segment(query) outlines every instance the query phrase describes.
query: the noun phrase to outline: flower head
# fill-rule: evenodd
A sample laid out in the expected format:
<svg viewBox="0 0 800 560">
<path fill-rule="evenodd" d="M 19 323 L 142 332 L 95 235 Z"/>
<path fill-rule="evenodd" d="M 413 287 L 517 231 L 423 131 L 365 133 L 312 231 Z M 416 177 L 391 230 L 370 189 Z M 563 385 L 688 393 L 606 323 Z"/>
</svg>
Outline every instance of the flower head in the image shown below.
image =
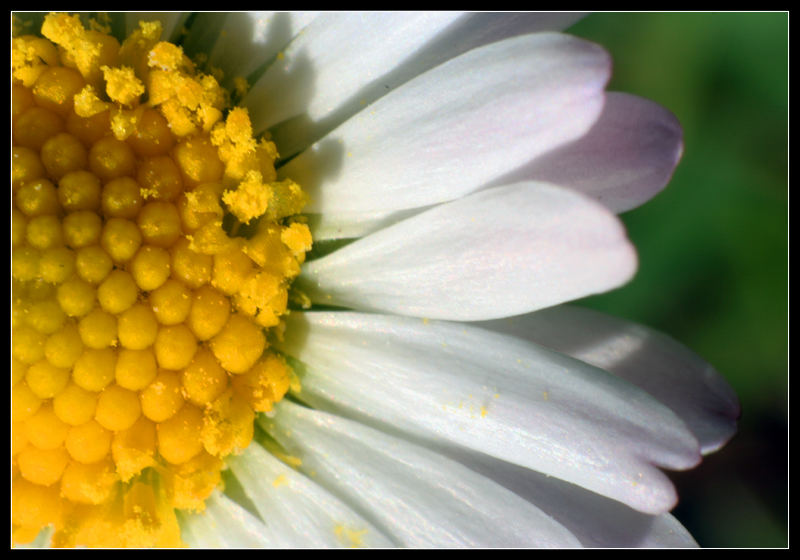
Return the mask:
<svg viewBox="0 0 800 560">
<path fill-rule="evenodd" d="M 636 253 L 615 213 L 639 205 L 665 186 L 682 152 L 681 129 L 671 114 L 644 99 L 605 91 L 611 62 L 600 47 L 557 32 L 573 15 L 428 13 L 266 14 L 262 13 L 115 15 L 108 21 L 54 13 L 13 39 L 13 102 L 13 523 L 15 540 L 25 542 L 50 525 L 52 545 L 126 546 L 639 546 L 693 545 L 691 537 L 668 513 L 677 497 L 662 469 L 688 469 L 732 436 L 738 409 L 735 396 L 719 375 L 689 350 L 646 328 L 561 303 L 623 285 L 636 271 Z M 127 27 L 119 41 L 108 31 Z"/>
</svg>

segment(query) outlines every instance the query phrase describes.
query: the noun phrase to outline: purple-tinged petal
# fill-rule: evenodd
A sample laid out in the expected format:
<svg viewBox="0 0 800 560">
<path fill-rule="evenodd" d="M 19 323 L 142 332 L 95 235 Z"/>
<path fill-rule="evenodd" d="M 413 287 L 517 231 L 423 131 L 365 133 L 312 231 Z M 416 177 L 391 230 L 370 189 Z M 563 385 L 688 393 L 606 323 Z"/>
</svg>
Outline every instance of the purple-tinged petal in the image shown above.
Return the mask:
<svg viewBox="0 0 800 560">
<path fill-rule="evenodd" d="M 698 438 L 703 453 L 710 453 L 720 448 L 733 436 L 740 411 L 738 400 L 733 390 L 715 369 L 692 351 L 668 336 L 641 325 L 577 306 L 560 306 L 530 314 L 483 323 L 482 326 L 543 345 L 615 374 L 642 388 L 675 411 Z"/>
<path fill-rule="evenodd" d="M 453 202 L 443 204 L 358 240 L 324 257 L 307 263 L 296 286 L 317 303 L 432 318 L 455 320 L 484 320 L 520 314 L 614 288 L 628 281 L 636 269 L 637 257 L 619 220 L 604 207 L 572 191 L 544 184 L 524 183 L 486 190 Z"/>
</svg>

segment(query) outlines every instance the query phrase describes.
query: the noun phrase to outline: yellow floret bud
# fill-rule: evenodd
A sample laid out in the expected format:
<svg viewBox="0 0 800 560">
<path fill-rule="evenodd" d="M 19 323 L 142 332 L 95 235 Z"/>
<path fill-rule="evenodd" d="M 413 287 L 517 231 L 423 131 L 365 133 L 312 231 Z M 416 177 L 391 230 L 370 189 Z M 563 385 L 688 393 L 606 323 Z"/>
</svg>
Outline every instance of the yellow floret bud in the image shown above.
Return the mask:
<svg viewBox="0 0 800 560">
<path fill-rule="evenodd" d="M 90 170 L 102 180 L 107 181 L 121 177 L 135 175 L 135 156 L 131 148 L 124 142 L 112 136 L 108 136 L 100 139 L 92 145 L 88 156 Z"/>
<path fill-rule="evenodd" d="M 69 383 L 53 400 L 53 409 L 55 413 L 61 421 L 72 426 L 77 426 L 85 424 L 94 418 L 97 402 L 97 393 L 86 390 L 74 383 Z"/>
<path fill-rule="evenodd" d="M 81 463 L 90 464 L 103 460 L 109 453 L 111 444 L 112 433 L 101 425 L 95 420 L 90 420 L 84 424 L 73 426 L 69 429 L 65 442 L 66 449 L 72 459 Z"/>
<path fill-rule="evenodd" d="M 167 420 L 158 424 L 157 429 L 158 452 L 169 463 L 178 464 L 183 463 L 193 458 L 203 450 L 203 444 L 200 438 L 200 434 L 203 427 L 203 411 L 187 402 L 180 410 Z"/>
<path fill-rule="evenodd" d="M 124 348 L 118 352 L 115 374 L 116 382 L 119 386 L 132 391 L 138 391 L 147 387 L 155 378 L 157 374 L 157 365 L 154 353 L 150 348 L 136 350 Z"/>
<path fill-rule="evenodd" d="M 192 293 L 182 282 L 172 279 L 168 279 L 164 284 L 150 294 L 150 301 L 153 310 L 159 322 L 164 325 L 175 325 L 183 322 L 189 314 L 192 303 Z"/>
<path fill-rule="evenodd" d="M 162 27 L 160 21 L 147 22 L 143 21 L 139 21 L 139 28 L 134 30 L 124 41 L 119 53 L 120 63 L 133 67 L 137 75 L 141 78 L 146 77 L 148 70 L 148 54 L 153 47 L 158 43 L 162 32 Z"/>
<path fill-rule="evenodd" d="M 192 459 L 170 470 L 166 481 L 168 485 L 174 506 L 179 509 L 198 511 L 203 511 L 205 507 L 204 502 L 221 482 L 221 471 L 224 465 L 221 459 L 202 451 Z"/>
<path fill-rule="evenodd" d="M 166 120 L 157 110 L 148 108 L 143 111 L 137 123 L 136 129 L 132 135 L 127 140 L 139 157 L 150 157 L 166 155 L 174 146 L 175 142 Z"/>
<path fill-rule="evenodd" d="M 156 338 L 154 348 L 157 361 L 160 367 L 173 370 L 179 370 L 187 366 L 191 361 L 197 349 L 197 340 L 189 328 L 181 324 L 182 325 L 165 326 L 160 329 Z"/>
<path fill-rule="evenodd" d="M 195 355 L 191 363 L 183 370 L 181 378 L 187 400 L 199 406 L 203 406 L 212 402 L 224 392 L 228 384 L 228 374 L 219 364 L 212 353 L 205 348 L 201 348 Z"/>
<path fill-rule="evenodd" d="M 45 354 L 46 335 L 29 326 L 20 326 L 12 330 L 12 356 L 25 364 L 32 364 L 43 358 Z"/>
<path fill-rule="evenodd" d="M 32 416 L 38 410 L 42 403 L 42 400 L 34 394 L 24 381 L 16 383 L 12 388 L 12 419 L 16 422 L 21 422 Z"/>
<path fill-rule="evenodd" d="M 54 449 L 40 449 L 29 444 L 17 457 L 17 463 L 23 478 L 37 485 L 48 486 L 58 482 L 69 460 L 69 456 L 62 446 Z"/>
<path fill-rule="evenodd" d="M 48 337 L 44 349 L 45 356 L 52 365 L 59 368 L 71 368 L 83 351 L 83 344 L 77 327 L 74 323 L 68 322 L 58 331 Z"/>
<path fill-rule="evenodd" d="M 279 316 L 285 313 L 288 300 L 288 292 L 285 286 L 283 277 L 275 274 L 264 272 L 260 272 L 251 275 L 242 285 L 239 290 L 233 297 L 234 304 L 238 310 L 247 315 L 253 317 L 256 322 L 263 327 L 269 327 L 276 326 L 279 321 Z"/>
<path fill-rule="evenodd" d="M 119 314 L 131 307 L 137 301 L 138 295 L 138 289 L 136 284 L 131 275 L 127 272 L 123 270 L 113 270 L 98 287 L 97 294 L 98 301 L 103 309 L 108 312 L 114 314 Z"/>
<path fill-rule="evenodd" d="M 158 331 L 159 326 L 155 315 L 149 306 L 141 303 L 137 303 L 121 314 L 118 318 L 118 322 L 117 326 L 119 342 L 124 348 L 135 349 L 144 349 L 154 344 Z"/>
<path fill-rule="evenodd" d="M 156 441 L 156 428 L 154 423 L 142 415 L 130 428 L 115 433 L 112 440 L 111 451 L 119 478 L 126 482 L 146 468 L 155 465 Z"/>
<path fill-rule="evenodd" d="M 75 252 L 75 269 L 78 276 L 85 281 L 91 284 L 100 284 L 111 272 L 113 268 L 113 263 L 111 258 L 99 245 L 92 245 L 87 247 L 82 247 Z"/>
<path fill-rule="evenodd" d="M 100 425 L 109 430 L 114 431 L 126 430 L 132 426 L 141 415 L 141 408 L 138 395 L 136 392 L 125 389 L 117 385 L 109 385 L 98 397 L 95 419 Z"/>
<path fill-rule="evenodd" d="M 102 187 L 99 178 L 90 172 L 81 169 L 66 173 L 59 181 L 58 186 L 58 198 L 64 210 L 71 212 L 83 210 L 89 210 L 94 211 L 98 209 L 100 205 Z"/>
<path fill-rule="evenodd" d="M 95 245 L 99 240 L 102 229 L 102 220 L 95 212 L 89 211 L 79 211 L 68 214 L 63 221 L 64 238 L 67 245 L 74 249 Z"/>
<path fill-rule="evenodd" d="M 215 254 L 212 275 L 212 285 L 228 295 L 232 295 L 236 293 L 252 272 L 254 268 L 254 263 L 242 250 L 236 249 L 231 251 Z"/>
<path fill-rule="evenodd" d="M 12 150 L 12 186 L 14 190 L 26 182 L 44 177 L 45 170 L 37 152 L 29 148 L 22 146 L 14 146 Z"/>
<path fill-rule="evenodd" d="M 17 280 L 24 282 L 35 280 L 39 275 L 41 254 L 37 249 L 26 246 L 20 248 L 13 252 L 11 265 L 12 273 L 12 277 Z"/>
<path fill-rule="evenodd" d="M 27 369 L 28 365 L 23 363 L 19 360 L 16 357 L 12 356 L 12 386 L 24 379 Z"/>
<path fill-rule="evenodd" d="M 60 420 L 53 410 L 52 406 L 48 404 L 40 407 L 37 412 L 27 419 L 25 421 L 24 429 L 28 442 L 39 449 L 55 449 L 61 447 L 64 442 L 70 427 Z"/>
<path fill-rule="evenodd" d="M 54 215 L 59 213 L 59 203 L 56 189 L 52 182 L 44 178 L 39 178 L 24 183 L 16 192 L 15 200 L 17 208 L 27 216 L 32 217 L 44 215 Z"/>
<path fill-rule="evenodd" d="M 244 398 L 232 391 L 228 391 L 208 406 L 205 412 L 201 437 L 205 450 L 209 453 L 216 456 L 226 456 L 233 453 L 239 453 L 249 445 L 253 436 L 255 414 Z"/>
<path fill-rule="evenodd" d="M 190 242 L 185 238 L 181 238 L 171 247 L 172 267 L 173 276 L 192 288 L 198 288 L 210 282 L 213 265 L 213 257 L 210 255 L 201 254 L 194 251 L 190 248 Z"/>
<path fill-rule="evenodd" d="M 214 182 L 222 178 L 224 168 L 215 148 L 207 137 L 200 136 L 184 140 L 177 145 L 174 150 L 174 155 L 184 179 L 189 186 L 195 186 L 201 183 Z"/>
<path fill-rule="evenodd" d="M 162 247 L 170 247 L 182 234 L 180 219 L 176 206 L 168 202 L 154 201 L 144 205 L 139 214 L 137 222 L 145 243 Z"/>
<path fill-rule="evenodd" d="M 109 217 L 132 219 L 136 218 L 143 204 L 143 199 L 140 193 L 140 185 L 133 179 L 129 177 L 121 177 L 108 182 L 103 188 L 101 205 L 104 213 Z"/>
<path fill-rule="evenodd" d="M 67 133 L 60 133 L 48 139 L 44 144 L 41 151 L 41 161 L 50 176 L 57 180 L 61 179 L 65 175 L 70 172 L 83 169 L 87 164 L 87 150 L 79 139 L 72 135 Z"/>
<path fill-rule="evenodd" d="M 177 372 L 166 370 L 159 370 L 155 379 L 141 394 L 142 413 L 153 422 L 162 422 L 173 416 L 184 404 L 180 376 Z"/>
<path fill-rule="evenodd" d="M 145 245 L 139 249 L 130 264 L 130 271 L 140 289 L 144 291 L 150 291 L 154 290 L 160 286 L 166 281 L 170 274 L 170 255 L 164 248 L 149 245 Z"/>
<path fill-rule="evenodd" d="M 101 391 L 110 383 L 114 380 L 115 375 L 116 353 L 113 349 L 109 348 L 96 349 L 86 348 L 74 365 L 72 378 L 75 384 L 88 391 L 97 392 Z"/>
<path fill-rule="evenodd" d="M 180 170 L 175 162 L 169 156 L 157 155 L 146 159 L 141 162 L 138 169 L 137 178 L 141 186 L 141 191 L 143 198 L 167 201 L 175 200 L 183 190 L 184 185 Z"/>
<path fill-rule="evenodd" d="M 243 373 L 250 369 L 261 356 L 266 346 L 266 339 L 260 327 L 245 317 L 239 314 L 232 314 L 220 332 L 211 339 L 210 346 L 215 355 L 224 369 L 232 373 Z"/>
<path fill-rule="evenodd" d="M 230 314 L 230 303 L 227 297 L 215 288 L 207 285 L 200 288 L 195 292 L 193 304 L 190 311 L 187 324 L 192 331 L 199 340 L 209 340 L 219 332 L 227 322 Z"/>
<path fill-rule="evenodd" d="M 77 68 L 86 81 L 94 85 L 99 85 L 102 78 L 100 70 L 101 65 L 113 65 L 116 61 L 119 49 L 119 43 L 112 37 L 96 31 L 84 29 L 77 15 L 71 16 L 64 14 L 50 14 L 45 17 L 41 32 L 44 36 L 63 49 L 64 57 L 69 64 Z"/>
<path fill-rule="evenodd" d="M 18 422 L 12 421 L 11 432 L 11 439 L 12 457 L 15 457 L 28 443 L 24 428 L 24 422 Z"/>
<path fill-rule="evenodd" d="M 58 50 L 50 41 L 30 35 L 12 38 L 12 77 L 27 87 L 32 87 L 41 74 L 50 66 L 58 64 Z"/>
<path fill-rule="evenodd" d="M 280 401 L 289 389 L 290 383 L 290 376 L 285 362 L 275 354 L 268 354 L 258 361 L 255 366 L 242 375 L 234 376 L 232 380 L 234 390 L 241 395 L 256 412 L 268 412 L 272 410 L 273 404 Z"/>
<path fill-rule="evenodd" d="M 184 193 L 178 202 L 178 206 L 184 228 L 188 231 L 195 231 L 209 221 L 221 219 L 224 215 L 224 211 L 220 203 L 221 195 L 224 190 L 222 183 L 202 183 L 192 191 Z"/>
<path fill-rule="evenodd" d="M 114 464 L 109 458 L 92 464 L 86 464 L 74 461 L 67 466 L 63 473 L 60 486 L 62 495 L 69 500 L 76 503 L 97 505 L 107 502 L 113 497 L 116 485 L 119 478 L 116 474 Z"/>
<path fill-rule="evenodd" d="M 42 399 L 46 399 L 51 398 L 59 394 L 66 386 L 70 378 L 70 373 L 69 369 L 53 366 L 48 360 L 41 360 L 29 367 L 26 373 L 25 380 L 28 386 L 35 395 Z"/>
<path fill-rule="evenodd" d="M 27 109 L 14 120 L 12 130 L 14 144 L 32 149 L 38 153 L 49 138 L 63 131 L 65 127 L 63 118 L 51 110 L 36 106 Z"/>
<path fill-rule="evenodd" d="M 140 231 L 137 225 L 132 221 L 121 218 L 112 218 L 106 221 L 101 235 L 100 244 L 105 251 L 115 263 L 124 263 L 133 258 L 141 245 L 142 239 Z"/>
<path fill-rule="evenodd" d="M 95 299 L 95 290 L 93 286 L 85 281 L 76 277 L 67 280 L 58 286 L 57 295 L 58 302 L 62 309 L 68 316 L 75 317 L 81 317 L 88 313 L 94 307 Z"/>
<path fill-rule="evenodd" d="M 73 110 L 73 96 L 83 89 L 85 82 L 80 73 L 70 68 L 51 66 L 44 70 L 34 84 L 33 91 L 36 103 L 40 106 L 65 116 Z"/>
<path fill-rule="evenodd" d="M 57 300 L 54 298 L 33 302 L 29 308 L 27 321 L 30 326 L 39 332 L 48 335 L 56 332 L 62 327 L 67 317 L 61 309 Z"/>
<path fill-rule="evenodd" d="M 53 215 L 45 215 L 32 218 L 27 224 L 26 240 L 30 246 L 40 250 L 44 250 L 60 246 L 63 241 L 61 224 L 59 218 Z"/>
<path fill-rule="evenodd" d="M 92 145 L 110 132 L 109 122 L 110 120 L 110 112 L 106 110 L 89 117 L 83 117 L 73 113 L 68 116 L 66 126 L 67 131 L 81 140 L 87 148 L 91 148 Z"/>
<path fill-rule="evenodd" d="M 100 308 L 95 308 L 85 316 L 79 320 L 78 327 L 81 338 L 85 346 L 94 349 L 101 349 L 115 345 L 117 338 L 117 324 L 116 317 L 112 314 Z"/>
</svg>

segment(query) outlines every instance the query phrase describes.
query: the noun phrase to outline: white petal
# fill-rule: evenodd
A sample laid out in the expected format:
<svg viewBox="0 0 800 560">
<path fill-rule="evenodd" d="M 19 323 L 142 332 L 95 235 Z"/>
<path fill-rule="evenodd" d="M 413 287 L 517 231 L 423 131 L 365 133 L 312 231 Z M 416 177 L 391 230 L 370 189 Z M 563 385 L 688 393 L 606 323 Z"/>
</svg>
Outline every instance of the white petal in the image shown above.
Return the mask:
<svg viewBox="0 0 800 560">
<path fill-rule="evenodd" d="M 478 475 L 459 464 L 431 451 L 347 420 L 282 401 L 276 408 L 277 413 L 273 419 L 259 417 L 259 424 L 288 451 L 302 460 L 301 470 L 314 473 L 314 479 L 348 502 L 405 547 L 485 547 L 574 546 L 578 544 L 572 535 L 532 505 L 485 477 Z"/>
<path fill-rule="evenodd" d="M 318 303 L 442 319 L 479 320 L 515 315 L 617 287 L 629 280 L 636 268 L 636 256 L 618 219 L 605 208 L 571 191 L 543 184 L 527 183 L 489 189 L 450 203 L 443 204 L 359 240 L 323 258 L 308 262 L 297 285 Z"/>
<path fill-rule="evenodd" d="M 315 407 L 330 410 L 440 445 L 453 444 L 481 452 L 577 484 L 651 514 L 670 510 L 675 501 L 673 485 L 653 464 L 671 468 L 689 468 L 699 461 L 697 441 L 674 414 L 643 391 L 611 374 L 522 340 L 467 325 L 370 314 L 331 312 L 327 313 L 294 313 L 287 318 L 286 339 L 275 346 L 301 361 L 297 368 L 303 387 L 298 396 Z"/>
<path fill-rule="evenodd" d="M 393 544 L 374 527 L 336 498 L 308 478 L 297 472 L 268 453 L 259 445 L 253 444 L 241 455 L 228 458 L 227 463 L 257 509 L 265 524 L 260 533 L 275 548 L 323 548 L 359 546 L 374 547 L 389 547 Z"/>
<path fill-rule="evenodd" d="M 201 513 L 193 514 L 179 511 L 179 519 L 181 526 L 181 538 L 188 544 L 194 548 L 272 548 L 272 543 L 263 536 L 264 526 L 262 522 L 235 502 L 219 492 L 216 492 L 206 500 L 206 509 Z"/>
<path fill-rule="evenodd" d="M 704 453 L 715 451 L 725 444 L 734 433 L 740 409 L 735 392 L 714 368 L 690 350 L 671 338 L 646 327 L 598 312 L 573 306 L 560 306 L 532 314 L 492 321 L 481 325 L 493 330 L 510 334 L 554 349 L 613 373 L 639 386 L 675 411 L 697 437 Z"/>
<path fill-rule="evenodd" d="M 363 110 L 280 169 L 279 173 L 300 183 L 311 197 L 307 212 L 369 212 L 419 207 L 459 198 L 536 157 L 586 133 L 601 111 L 610 64 L 608 55 L 596 45 L 564 35 L 543 33 L 513 38 L 473 50 L 415 78 Z"/>
<path fill-rule="evenodd" d="M 468 13 L 452 19 L 453 14 L 426 14 L 404 13 L 391 16 L 367 13 L 357 16 L 370 23 L 354 34 L 367 39 L 355 46 L 356 55 L 350 57 L 333 55 L 334 62 L 345 63 L 341 74 L 349 79 L 340 79 L 334 84 L 333 95 L 329 97 L 333 102 L 326 106 L 317 105 L 316 116 L 306 115 L 291 119 L 271 128 L 272 135 L 284 156 L 290 156 L 303 150 L 368 105 L 409 80 L 452 58 L 480 46 L 518 35 L 543 31 L 561 31 L 582 17 L 581 13 L 538 12 L 534 13 Z M 406 28 L 415 27 L 411 33 L 405 33 L 401 41 L 392 41 L 388 50 L 384 38 L 375 33 L 368 33 L 373 23 L 387 17 L 393 17 L 400 22 L 395 29 L 389 28 L 388 35 Z M 413 26 L 422 18 L 438 18 L 432 21 L 423 20 L 424 25 L 440 23 L 442 17 L 453 20 L 451 24 L 428 33 Z M 315 44 L 318 40 L 311 32 L 305 39 L 308 44 Z M 337 53 L 343 42 L 341 38 L 330 50 Z M 395 54 L 394 60 L 382 53 L 390 50 Z M 367 43 L 375 38 L 379 42 L 375 47 Z M 320 25 L 317 29 L 326 29 L 326 25 Z M 396 48 L 406 46 L 406 52 Z M 321 86 L 317 84 L 320 93 L 324 93 Z M 358 60 L 358 64 L 351 64 L 352 60 Z M 295 111 L 306 108 L 297 106 Z"/>
<path fill-rule="evenodd" d="M 209 61 L 212 66 L 221 68 L 224 72 L 223 83 L 229 87 L 232 83 L 232 79 L 237 76 L 246 77 L 271 60 L 304 28 L 317 16 L 317 12 L 280 12 L 256 11 L 254 12 L 233 12 L 225 14 L 226 18 L 220 34 L 209 56 Z"/>
<path fill-rule="evenodd" d="M 533 160 L 528 164 L 497 181 L 497 185 L 526 180 L 552 182 L 584 193 L 602 203 L 617 213 L 629 210 L 644 203 L 663 189 L 669 181 L 683 151 L 682 128 L 672 113 L 651 101 L 628 94 L 611 92 L 607 95 L 602 114 L 589 132 L 581 138 Z"/>
<path fill-rule="evenodd" d="M 420 48 L 461 15 L 457 12 L 339 12 L 322 14 L 292 41 L 249 91 L 243 102 L 249 106 L 254 130 L 260 130 L 302 113 L 314 122 L 324 118 L 364 87 L 393 68 Z"/>
<path fill-rule="evenodd" d="M 514 492 L 535 504 L 570 530 L 587 547 L 620 548 L 660 548 L 667 547 L 696 548 L 697 544 L 689 532 L 671 514 L 649 515 L 634 510 L 624 505 L 563 481 L 475 454 L 468 457 L 459 457 L 465 464 L 497 481 Z"/>
</svg>

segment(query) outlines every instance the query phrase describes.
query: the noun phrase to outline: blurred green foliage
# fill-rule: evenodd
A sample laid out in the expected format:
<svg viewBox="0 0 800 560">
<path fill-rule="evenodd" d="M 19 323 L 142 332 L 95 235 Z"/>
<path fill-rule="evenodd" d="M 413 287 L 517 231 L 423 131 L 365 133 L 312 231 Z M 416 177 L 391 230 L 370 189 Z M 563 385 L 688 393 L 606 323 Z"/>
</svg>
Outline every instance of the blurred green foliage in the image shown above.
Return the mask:
<svg viewBox="0 0 800 560">
<path fill-rule="evenodd" d="M 673 476 L 682 498 L 674 514 L 689 528 L 703 547 L 788 547 L 788 395 L 788 13 L 595 13 L 580 21 L 568 31 L 603 45 L 614 58 L 614 75 L 608 89 L 631 92 L 656 101 L 674 112 L 684 127 L 685 154 L 669 186 L 647 204 L 621 216 L 640 255 L 640 269 L 632 282 L 620 290 L 583 300 L 584 304 L 658 328 L 691 347 L 725 375 L 740 397 L 743 412 L 738 435 L 719 453 L 709 456 L 697 470 Z"/>
</svg>

